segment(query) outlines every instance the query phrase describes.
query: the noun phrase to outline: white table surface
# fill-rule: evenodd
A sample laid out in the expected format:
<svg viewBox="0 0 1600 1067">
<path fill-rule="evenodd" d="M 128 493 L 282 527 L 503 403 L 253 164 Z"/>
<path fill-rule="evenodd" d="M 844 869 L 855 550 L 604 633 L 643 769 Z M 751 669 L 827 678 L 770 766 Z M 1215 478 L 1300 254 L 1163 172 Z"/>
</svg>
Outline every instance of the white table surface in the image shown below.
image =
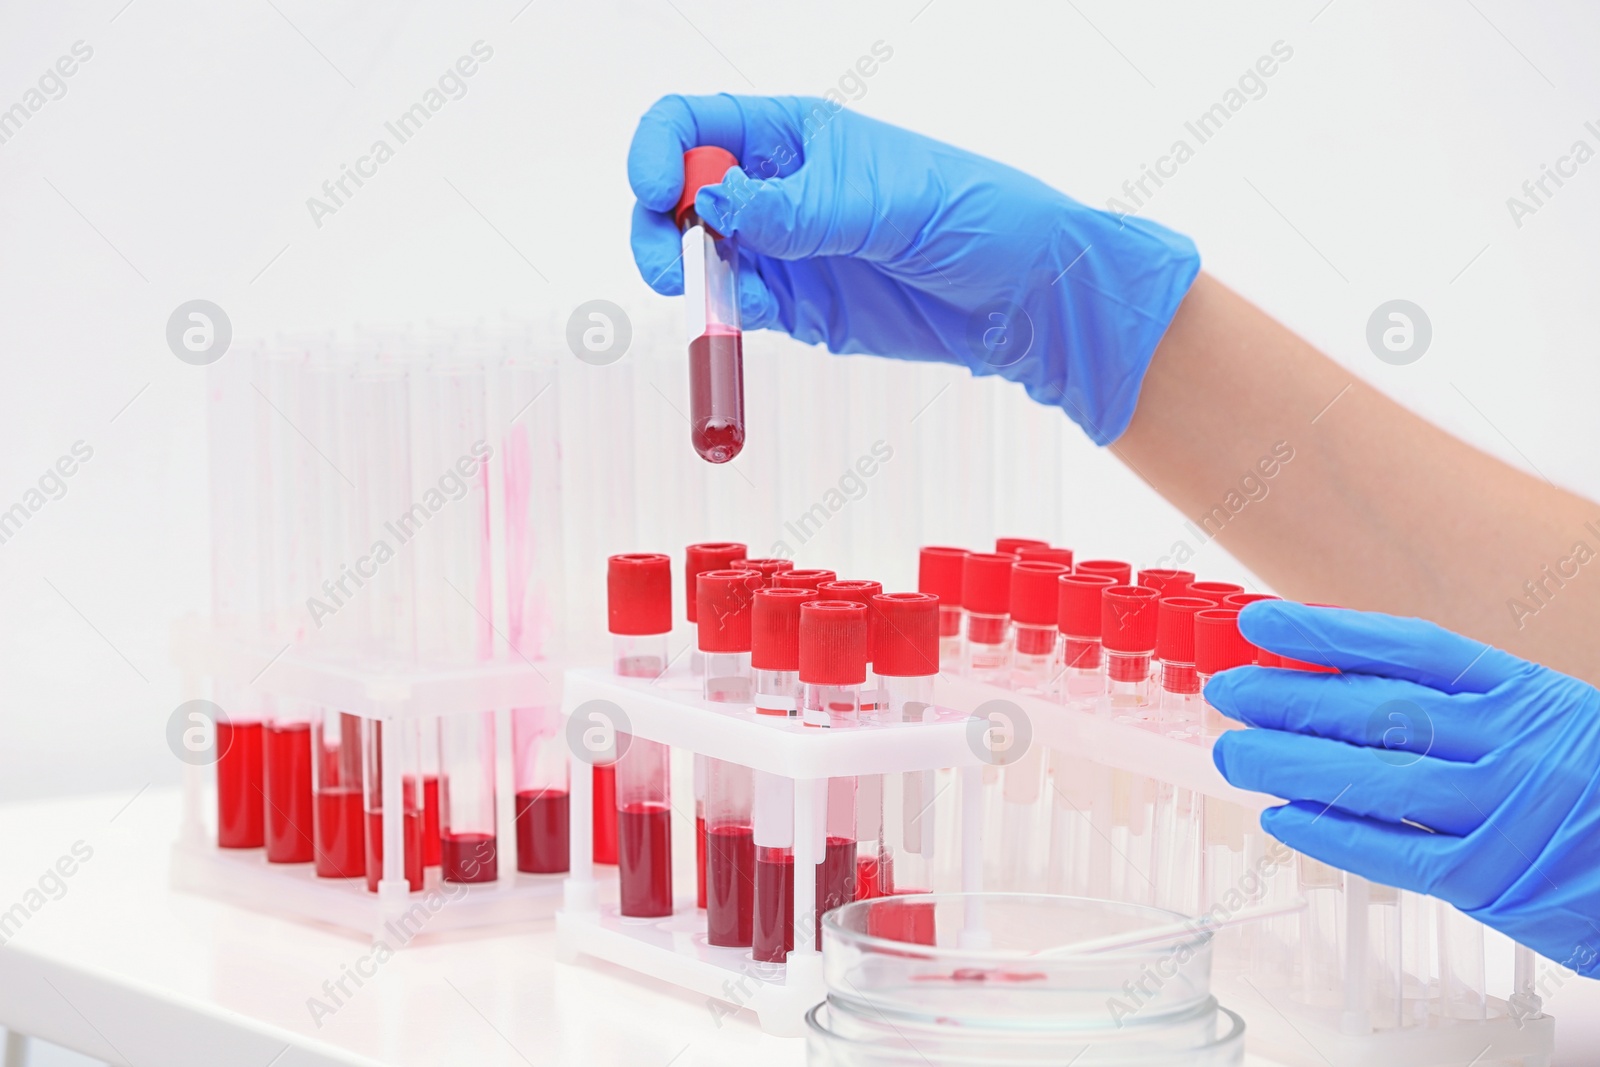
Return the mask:
<svg viewBox="0 0 1600 1067">
<path fill-rule="evenodd" d="M 546 1064 L 711 1065 L 781 1067 L 804 1064 L 803 1041 L 764 1036 L 748 1014 L 717 1020 L 705 999 L 594 961 L 556 963 L 553 926 L 548 920 L 455 941 L 424 936 L 394 955 L 335 1013 L 315 1023 L 306 1001 L 372 949 L 362 937 L 279 919 L 170 890 L 166 856 L 179 824 L 179 792 L 152 788 L 137 796 L 96 796 L 0 806 L 0 916 L 15 903 L 42 904 L 0 949 L 0 1024 L 112 1063 L 164 1067 L 471 1064 L 476 1067 Z M 93 850 L 56 899 L 26 896 L 78 840 Z"/>
</svg>

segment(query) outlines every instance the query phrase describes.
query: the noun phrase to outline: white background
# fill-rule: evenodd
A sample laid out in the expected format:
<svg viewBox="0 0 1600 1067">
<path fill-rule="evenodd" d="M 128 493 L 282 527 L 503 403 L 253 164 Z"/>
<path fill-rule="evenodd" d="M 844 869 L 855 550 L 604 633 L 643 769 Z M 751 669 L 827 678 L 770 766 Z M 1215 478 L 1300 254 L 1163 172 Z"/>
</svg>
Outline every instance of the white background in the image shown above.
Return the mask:
<svg viewBox="0 0 1600 1067">
<path fill-rule="evenodd" d="M 362 325 L 560 317 L 595 296 L 621 303 L 645 334 L 674 309 L 637 279 L 627 248 L 630 196 L 622 161 L 636 117 L 664 92 L 822 93 L 879 40 L 894 50 L 851 107 L 1017 165 L 1091 204 L 1102 205 L 1280 39 L 1294 55 L 1153 200 L 1148 215 L 1196 238 L 1207 267 L 1378 386 L 1480 446 L 1595 498 L 1600 492 L 1593 412 L 1600 385 L 1591 330 L 1600 253 L 1600 162 L 1590 163 L 1519 229 L 1505 202 L 1580 137 L 1600 147 L 1583 122 L 1600 118 L 1600 7 L 1572 2 L 1114 4 L 953 0 L 787 5 L 676 0 L 387 3 L 109 1 L 11 5 L 0 21 L 0 109 L 13 103 L 78 40 L 95 55 L 0 151 L 1 510 L 81 439 L 95 455 L 0 553 L 0 799 L 177 781 L 163 726 L 182 693 L 167 660 L 168 626 L 208 603 L 203 373 L 178 362 L 164 343 L 165 320 L 178 303 L 201 296 L 225 307 L 239 339 Z M 891 523 L 902 563 L 914 539 L 1018 533 L 1147 561 L 1166 548 L 1183 519 L 1069 427 L 1056 432 L 1070 501 L 1043 530 L 1015 482 L 1002 485 L 965 527 L 907 524 L 869 500 L 848 522 L 856 541 Z M 314 224 L 305 203 L 479 39 L 494 59 L 336 215 Z M 1380 364 L 1363 340 L 1371 310 L 1397 296 L 1420 303 L 1433 321 L 1432 349 L 1408 368 Z M 813 367 L 830 358 L 784 341 L 752 343 L 752 381 L 778 380 L 762 360 Z M 887 364 L 819 380 L 888 392 L 933 380 Z M 1240 573 L 1212 547 L 1199 562 L 1220 578 Z M 906 584 L 910 570 L 886 565 L 888 584 Z M 651 537 L 650 515 L 640 515 L 633 536 Z"/>
</svg>

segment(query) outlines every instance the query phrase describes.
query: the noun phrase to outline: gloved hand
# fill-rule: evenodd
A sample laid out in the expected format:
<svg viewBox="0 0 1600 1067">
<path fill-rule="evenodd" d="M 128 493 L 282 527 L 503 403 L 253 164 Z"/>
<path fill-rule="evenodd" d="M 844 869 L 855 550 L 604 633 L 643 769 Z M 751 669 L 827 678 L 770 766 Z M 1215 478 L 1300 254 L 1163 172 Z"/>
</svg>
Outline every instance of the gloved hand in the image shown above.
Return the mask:
<svg viewBox="0 0 1600 1067">
<path fill-rule="evenodd" d="M 1239 625 L 1249 641 L 1279 654 L 1339 668 L 1339 675 L 1246 666 L 1221 673 L 1205 688 L 1207 702 L 1254 729 L 1229 731 L 1214 746 L 1215 764 L 1233 785 L 1285 797 L 1291 803 L 1262 813 L 1263 829 L 1296 850 L 1379 883 L 1437 896 L 1487 925 L 1586 976 L 1600 973 L 1600 692 L 1590 685 L 1420 620 L 1264 600 L 1244 608 Z"/>
<path fill-rule="evenodd" d="M 631 246 L 646 282 L 665 296 L 682 293 L 680 238 L 669 214 L 683 188 L 682 152 L 701 144 L 726 148 L 743 166 L 696 196 L 696 212 L 719 233 L 737 235 L 741 244 L 741 315 L 747 328 L 778 328 L 807 343 L 823 343 L 832 351 L 954 363 L 1021 382 L 1035 401 L 1061 407 L 1101 445 L 1118 438 L 1130 420 L 1150 358 L 1200 267 L 1193 242 L 1152 223 L 1093 210 L 1014 169 L 813 98 L 663 97 L 641 119 L 630 147 L 627 170 L 636 197 Z"/>
</svg>

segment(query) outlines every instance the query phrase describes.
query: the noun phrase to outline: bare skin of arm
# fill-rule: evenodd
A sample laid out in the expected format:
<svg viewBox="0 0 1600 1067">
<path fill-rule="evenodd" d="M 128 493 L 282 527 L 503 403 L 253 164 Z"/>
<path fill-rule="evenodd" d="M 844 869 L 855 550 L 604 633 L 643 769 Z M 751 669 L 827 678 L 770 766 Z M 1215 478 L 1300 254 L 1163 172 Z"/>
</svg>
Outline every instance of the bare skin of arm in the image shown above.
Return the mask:
<svg viewBox="0 0 1600 1067">
<path fill-rule="evenodd" d="M 1425 618 L 1595 684 L 1600 684 L 1600 566 L 1579 568 L 1573 554 L 1579 541 L 1600 554 L 1600 505 L 1520 471 L 1453 437 L 1370 387 L 1215 279 L 1200 275 L 1154 355 L 1131 426 L 1111 448 L 1136 473 L 1195 522 L 1212 511 L 1283 441 L 1294 453 L 1269 482 L 1270 492 L 1220 523 L 1207 524 L 1221 545 L 1287 598 Z"/>
</svg>

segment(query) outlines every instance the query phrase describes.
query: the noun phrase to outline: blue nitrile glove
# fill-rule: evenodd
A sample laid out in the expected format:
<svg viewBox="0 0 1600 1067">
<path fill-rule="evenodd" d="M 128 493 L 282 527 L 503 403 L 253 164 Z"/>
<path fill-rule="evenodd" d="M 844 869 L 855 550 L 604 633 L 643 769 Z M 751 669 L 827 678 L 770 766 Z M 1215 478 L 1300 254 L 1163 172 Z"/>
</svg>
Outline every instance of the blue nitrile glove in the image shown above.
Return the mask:
<svg viewBox="0 0 1600 1067">
<path fill-rule="evenodd" d="M 1093 210 L 1010 167 L 856 114 L 819 98 L 722 96 L 662 98 L 642 118 L 629 149 L 628 172 L 636 196 L 631 243 L 640 272 L 656 292 L 681 294 L 680 238 L 669 213 L 683 190 L 682 152 L 702 144 L 725 148 L 739 158 L 743 170 L 698 193 L 695 209 L 709 226 L 741 241 L 741 313 L 746 328 L 778 328 L 807 343 L 823 343 L 832 351 L 954 363 L 1022 383 L 1035 401 L 1062 407 L 1099 445 L 1117 439 L 1130 421 L 1151 356 L 1200 267 L 1193 242 L 1147 221 Z"/>
<path fill-rule="evenodd" d="M 1263 813 L 1262 828 L 1296 850 L 1379 883 L 1434 895 L 1551 959 L 1592 977 L 1600 973 L 1600 692 L 1590 685 L 1421 620 L 1263 600 L 1242 610 L 1239 626 L 1249 641 L 1279 654 L 1339 668 L 1340 675 L 1246 666 L 1218 674 L 1205 689 L 1208 702 L 1255 729 L 1230 731 L 1217 740 L 1213 757 L 1224 776 L 1238 787 L 1274 794 L 1291 802 Z"/>
</svg>

